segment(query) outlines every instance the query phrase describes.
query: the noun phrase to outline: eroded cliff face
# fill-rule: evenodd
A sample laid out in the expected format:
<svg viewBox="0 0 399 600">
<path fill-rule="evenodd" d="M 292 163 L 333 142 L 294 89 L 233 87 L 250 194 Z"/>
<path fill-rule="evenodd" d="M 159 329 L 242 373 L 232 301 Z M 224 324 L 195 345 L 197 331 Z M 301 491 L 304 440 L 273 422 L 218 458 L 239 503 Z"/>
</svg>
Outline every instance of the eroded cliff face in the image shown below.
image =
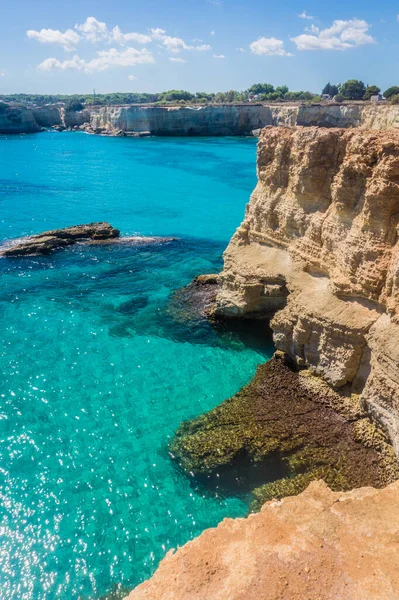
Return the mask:
<svg viewBox="0 0 399 600">
<path fill-rule="evenodd" d="M 276 105 L 249 104 L 239 105 L 177 106 L 127 106 L 91 107 L 79 112 L 65 112 L 64 108 L 57 105 L 29 109 L 22 107 L 10 107 L 0 115 L 0 133 L 16 133 L 40 131 L 42 127 L 80 128 L 91 133 L 99 133 L 111 135 L 124 134 L 178 135 L 249 135 L 268 125 L 283 126 L 360 127 L 380 130 L 399 127 L 399 107 L 390 105 L 355 104 L 295 105 Z"/>
<path fill-rule="evenodd" d="M 330 600 L 394 600 L 399 598 L 399 551 L 397 541 L 399 530 L 399 482 L 384 489 L 363 488 L 344 493 L 334 493 L 322 482 L 314 482 L 300 495 L 266 503 L 260 513 L 251 515 L 245 519 L 225 519 L 216 529 L 210 529 L 178 550 L 169 552 L 152 578 L 139 586 L 127 597 L 131 600 L 299 600 L 309 599 Z"/>
<path fill-rule="evenodd" d="M 285 352 L 301 366 L 306 367 L 335 387 L 358 393 L 373 418 L 387 430 L 399 454 L 399 298 L 398 294 L 399 268 L 398 224 L 399 220 L 399 132 L 390 130 L 383 133 L 357 129 L 348 130 L 338 129 L 269 127 L 261 133 L 258 152 L 258 184 L 247 207 L 246 215 L 225 253 L 222 289 L 217 298 L 216 314 L 223 316 L 274 315 L 271 323 L 277 348 Z"/>
<path fill-rule="evenodd" d="M 154 135 L 246 135 L 257 129 L 261 128 L 272 123 L 272 115 L 269 107 L 261 105 L 229 105 L 197 107 L 193 106 L 167 107 L 151 107 L 139 106 L 117 107 L 108 107 L 91 111 L 90 124 L 94 131 L 103 128 L 108 131 L 117 130 L 125 132 L 148 132 Z"/>
<path fill-rule="evenodd" d="M 32 111 L 24 107 L 19 107 L 7 106 L 3 104 L 0 104 L 0 134 L 5 133 L 32 133 L 40 131 L 40 127 L 35 119 Z"/>
</svg>

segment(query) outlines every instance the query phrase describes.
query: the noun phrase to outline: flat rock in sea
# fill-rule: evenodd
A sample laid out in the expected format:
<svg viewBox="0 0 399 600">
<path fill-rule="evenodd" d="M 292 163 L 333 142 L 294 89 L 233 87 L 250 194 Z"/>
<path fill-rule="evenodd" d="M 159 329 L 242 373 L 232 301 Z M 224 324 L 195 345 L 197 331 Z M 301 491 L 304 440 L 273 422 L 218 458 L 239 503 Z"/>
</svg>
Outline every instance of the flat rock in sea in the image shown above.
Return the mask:
<svg viewBox="0 0 399 600">
<path fill-rule="evenodd" d="M 34 236 L 30 236 L 10 243 L 0 249 L 0 256 L 11 257 L 46 255 L 57 249 L 73 245 L 80 242 L 92 243 L 108 243 L 112 242 L 133 243 L 156 243 L 170 241 L 176 238 L 143 237 L 145 236 L 125 237 L 121 238 L 119 230 L 113 227 L 108 222 L 95 222 L 87 224 L 72 226 L 66 228 L 46 231 L 40 234 Z"/>
</svg>

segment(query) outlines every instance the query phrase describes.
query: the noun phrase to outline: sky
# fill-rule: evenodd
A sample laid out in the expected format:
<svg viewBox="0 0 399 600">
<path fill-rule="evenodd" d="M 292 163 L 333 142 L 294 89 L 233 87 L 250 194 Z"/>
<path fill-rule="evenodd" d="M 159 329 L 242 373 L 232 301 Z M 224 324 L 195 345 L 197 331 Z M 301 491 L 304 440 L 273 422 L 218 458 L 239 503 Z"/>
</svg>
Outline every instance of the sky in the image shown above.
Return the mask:
<svg viewBox="0 0 399 600">
<path fill-rule="evenodd" d="M 156 92 L 172 89 L 210 92 L 245 89 L 255 82 L 269 82 L 275 85 L 288 85 L 292 91 L 307 90 L 319 93 L 326 82 L 337 83 L 353 78 L 360 79 L 367 84 L 378 84 L 383 90 L 392 85 L 399 85 L 398 59 L 399 53 L 399 2 L 391 0 L 380 1 L 340 0 L 325 2 L 309 0 L 93 0 L 12 0 L 2 2 L 0 26 L 0 93 L 91 93 L 94 88 L 97 93 L 120 92 Z"/>
</svg>

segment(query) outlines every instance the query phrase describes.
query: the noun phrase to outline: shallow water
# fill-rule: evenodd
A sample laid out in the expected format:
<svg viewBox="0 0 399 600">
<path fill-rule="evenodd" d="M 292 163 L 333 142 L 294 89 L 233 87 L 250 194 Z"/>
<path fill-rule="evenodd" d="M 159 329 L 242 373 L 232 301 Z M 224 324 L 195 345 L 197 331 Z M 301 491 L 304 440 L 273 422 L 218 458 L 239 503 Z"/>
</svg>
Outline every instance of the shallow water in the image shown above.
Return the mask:
<svg viewBox="0 0 399 600">
<path fill-rule="evenodd" d="M 199 273 L 218 272 L 226 243 L 243 216 L 245 206 L 255 182 L 255 140 L 227 138 L 191 139 L 147 139 L 105 138 L 71 133 L 0 137 L 0 240 L 35 233 L 46 229 L 97 220 L 108 220 L 124 234 L 177 235 L 178 241 L 150 246 L 103 245 L 76 246 L 44 258 L 0 259 L 0 300 L 1 378 L 0 437 L 1 599 L 99 598 L 121 584 L 128 590 L 151 574 L 167 550 L 179 546 L 227 516 L 246 515 L 246 497 L 220 496 L 195 487 L 176 468 L 167 451 L 167 442 L 182 420 L 209 410 L 249 381 L 257 365 L 271 355 L 271 346 L 243 338 L 240 332 L 216 331 L 206 322 L 188 321 L 172 311 L 169 302 L 172 293 Z"/>
</svg>

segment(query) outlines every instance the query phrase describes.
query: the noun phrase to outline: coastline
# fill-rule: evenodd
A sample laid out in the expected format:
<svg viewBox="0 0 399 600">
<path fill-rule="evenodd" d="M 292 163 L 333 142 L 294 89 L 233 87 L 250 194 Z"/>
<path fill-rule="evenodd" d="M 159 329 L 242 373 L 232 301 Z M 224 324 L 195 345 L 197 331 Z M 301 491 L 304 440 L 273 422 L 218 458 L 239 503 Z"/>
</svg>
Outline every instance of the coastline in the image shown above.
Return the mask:
<svg viewBox="0 0 399 600">
<path fill-rule="evenodd" d="M 399 127 L 399 106 L 386 104 L 380 105 L 370 103 L 316 104 L 283 104 L 252 103 L 248 104 L 207 105 L 191 106 L 151 106 L 143 105 L 91 107 L 78 111 L 65 111 L 64 107 L 50 106 L 31 108 L 11 106 L 0 113 L 0 133 L 36 133 L 45 128 L 53 128 L 60 131 L 69 130 L 79 130 L 101 135 L 122 136 L 129 135 L 136 137 L 152 135 L 159 136 L 224 136 L 257 135 L 261 129 L 267 126 L 280 126 L 361 127 L 378 130 Z"/>
</svg>

